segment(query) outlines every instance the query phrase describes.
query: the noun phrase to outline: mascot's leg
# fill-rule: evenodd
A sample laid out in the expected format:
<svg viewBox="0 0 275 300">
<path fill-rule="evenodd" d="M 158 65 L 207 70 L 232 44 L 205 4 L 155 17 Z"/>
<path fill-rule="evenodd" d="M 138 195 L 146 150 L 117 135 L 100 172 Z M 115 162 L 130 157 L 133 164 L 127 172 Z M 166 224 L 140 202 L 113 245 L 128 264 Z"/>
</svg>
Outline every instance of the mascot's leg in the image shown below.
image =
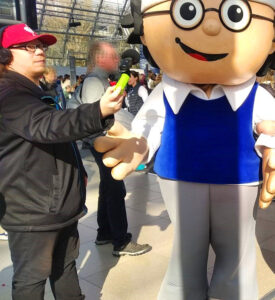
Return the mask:
<svg viewBox="0 0 275 300">
<path fill-rule="evenodd" d="M 258 199 L 259 187 L 255 186 L 221 185 L 211 185 L 210 187 L 211 243 L 216 254 L 216 258 L 212 280 L 210 285 L 209 294 L 212 297 L 225 300 L 258 300 L 258 295 L 256 269 L 256 248 L 255 231 L 257 204 L 256 201 Z"/>
<path fill-rule="evenodd" d="M 159 293 L 158 300 L 206 300 L 208 287 L 207 276 L 207 263 L 210 239 L 209 232 L 209 221 L 210 223 L 209 212 L 210 208 L 209 203 L 209 185 L 205 184 L 198 184 L 160 179 L 161 192 L 174 228 L 174 240 L 172 252 L 169 265 Z"/>
</svg>

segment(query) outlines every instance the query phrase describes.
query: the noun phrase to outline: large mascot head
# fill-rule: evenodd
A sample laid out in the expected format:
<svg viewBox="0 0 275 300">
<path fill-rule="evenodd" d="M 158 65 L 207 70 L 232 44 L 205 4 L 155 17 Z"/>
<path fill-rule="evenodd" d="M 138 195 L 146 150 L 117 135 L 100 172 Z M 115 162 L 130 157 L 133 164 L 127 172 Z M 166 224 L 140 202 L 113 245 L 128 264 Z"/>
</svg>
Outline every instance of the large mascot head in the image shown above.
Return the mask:
<svg viewBox="0 0 275 300">
<path fill-rule="evenodd" d="M 132 10 L 132 16 L 128 16 L 122 26 L 127 27 L 134 26 L 134 30 L 128 41 L 135 43 L 141 40 L 148 55 L 152 57 L 154 62 L 170 77 L 181 82 L 199 84 L 212 84 L 235 85 L 240 84 L 250 79 L 261 69 L 261 76 L 266 72 L 266 65 L 275 65 L 274 16 L 275 0 L 174 0 L 170 1 L 156 0 L 132 0 L 131 6 Z"/>
</svg>

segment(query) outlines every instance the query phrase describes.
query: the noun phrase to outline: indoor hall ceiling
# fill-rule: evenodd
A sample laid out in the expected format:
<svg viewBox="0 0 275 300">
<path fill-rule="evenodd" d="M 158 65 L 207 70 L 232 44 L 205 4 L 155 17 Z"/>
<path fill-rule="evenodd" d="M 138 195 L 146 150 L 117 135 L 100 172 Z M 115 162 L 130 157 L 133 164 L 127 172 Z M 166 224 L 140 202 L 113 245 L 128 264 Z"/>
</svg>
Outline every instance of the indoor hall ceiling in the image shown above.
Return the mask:
<svg viewBox="0 0 275 300">
<path fill-rule="evenodd" d="M 47 56 L 52 65 L 68 65 L 68 56 L 75 56 L 77 65 L 85 67 L 89 42 L 95 39 L 108 41 L 114 43 L 120 52 L 129 47 L 125 42 L 129 33 L 128 29 L 122 29 L 120 25 L 121 16 L 129 11 L 130 0 L 59 0 L 55 1 L 51 0 L 36 0 L 37 12 L 38 33 L 53 33 L 57 38 L 58 42 L 48 50 Z M 80 22 L 80 26 L 74 27 L 73 24 Z"/>
</svg>

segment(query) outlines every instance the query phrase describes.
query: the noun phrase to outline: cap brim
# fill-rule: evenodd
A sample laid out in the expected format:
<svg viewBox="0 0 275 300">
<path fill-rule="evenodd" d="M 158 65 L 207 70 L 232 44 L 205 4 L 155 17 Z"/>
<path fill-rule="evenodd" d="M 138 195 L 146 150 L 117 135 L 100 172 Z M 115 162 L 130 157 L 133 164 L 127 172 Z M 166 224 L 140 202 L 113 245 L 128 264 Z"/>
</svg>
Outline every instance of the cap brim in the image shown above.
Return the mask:
<svg viewBox="0 0 275 300">
<path fill-rule="evenodd" d="M 52 35 L 48 34 L 43 34 L 39 35 L 35 38 L 38 39 L 43 43 L 50 46 L 51 45 L 55 44 L 57 41 L 56 37 Z"/>
<path fill-rule="evenodd" d="M 48 34 L 42 34 L 40 35 L 36 35 L 32 37 L 29 39 L 27 39 L 23 41 L 19 41 L 16 43 L 15 44 L 19 43 L 23 43 L 30 42 L 35 40 L 39 40 L 40 41 L 44 44 L 48 45 L 49 46 L 55 44 L 57 41 L 56 37 L 52 35 Z"/>
</svg>

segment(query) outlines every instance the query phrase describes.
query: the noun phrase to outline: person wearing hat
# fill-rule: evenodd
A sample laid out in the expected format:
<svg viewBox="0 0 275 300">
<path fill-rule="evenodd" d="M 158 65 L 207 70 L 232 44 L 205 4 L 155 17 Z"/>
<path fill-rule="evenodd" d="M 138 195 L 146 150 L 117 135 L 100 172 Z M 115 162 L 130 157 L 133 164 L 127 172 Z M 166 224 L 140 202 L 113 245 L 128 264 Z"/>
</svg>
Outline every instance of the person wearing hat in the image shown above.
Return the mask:
<svg viewBox="0 0 275 300">
<path fill-rule="evenodd" d="M 269 160 L 271 150 L 264 147 L 275 148 L 274 137 L 260 135 L 255 146 L 253 134 L 258 123 L 264 120 L 275 120 L 275 100 L 268 92 L 256 83 L 256 74 L 263 75 L 269 66 L 275 68 L 274 16 L 275 0 L 141 0 L 131 0 L 131 15 L 124 19 L 123 27 L 135 27 L 128 41 L 134 43 L 143 42 L 143 51 L 152 64 L 164 71 L 163 80 L 150 95 L 132 123 L 132 134 L 115 126 L 120 139 L 115 141 L 113 132 L 109 133 L 112 138 L 100 137 L 95 143 L 96 149 L 105 153 L 104 158 L 105 165 L 114 167 L 111 173 L 120 180 L 143 160 L 149 159 L 156 153 L 154 169 L 159 177 L 160 187 L 174 230 L 174 241 L 169 265 L 158 295 L 158 300 L 204 300 L 208 299 L 231 300 L 258 300 L 258 291 L 256 271 L 255 222 L 261 182 L 264 178 L 259 207 L 266 208 L 274 197 L 274 167 Z M 207 265 L 210 244 L 216 255 L 212 278 L 208 284 Z M 268 181 L 271 176 L 273 182 Z"/>
<path fill-rule="evenodd" d="M 75 262 L 79 252 L 79 237 L 77 226 L 79 218 L 86 214 L 85 200 L 87 176 L 78 151 L 74 141 L 98 132 L 102 132 L 110 128 L 114 122 L 114 113 L 121 108 L 123 97 L 119 95 L 120 89 L 109 88 L 99 101 L 92 104 L 84 104 L 76 109 L 58 110 L 45 103 L 48 99 L 39 85 L 39 81 L 45 70 L 45 53 L 48 47 L 56 42 L 56 37 L 47 34 L 39 35 L 25 24 L 17 24 L 3 28 L 1 37 L 0 64 L 4 67 L 0 80 L 0 194 L 0 223 L 8 233 L 8 239 L 14 271 L 12 283 L 12 300 L 25 300 L 29 299 L 40 300 L 44 299 L 45 281 L 49 278 L 52 291 L 55 299 L 66 300 L 77 300 L 84 299 L 80 289 Z"/>
</svg>

